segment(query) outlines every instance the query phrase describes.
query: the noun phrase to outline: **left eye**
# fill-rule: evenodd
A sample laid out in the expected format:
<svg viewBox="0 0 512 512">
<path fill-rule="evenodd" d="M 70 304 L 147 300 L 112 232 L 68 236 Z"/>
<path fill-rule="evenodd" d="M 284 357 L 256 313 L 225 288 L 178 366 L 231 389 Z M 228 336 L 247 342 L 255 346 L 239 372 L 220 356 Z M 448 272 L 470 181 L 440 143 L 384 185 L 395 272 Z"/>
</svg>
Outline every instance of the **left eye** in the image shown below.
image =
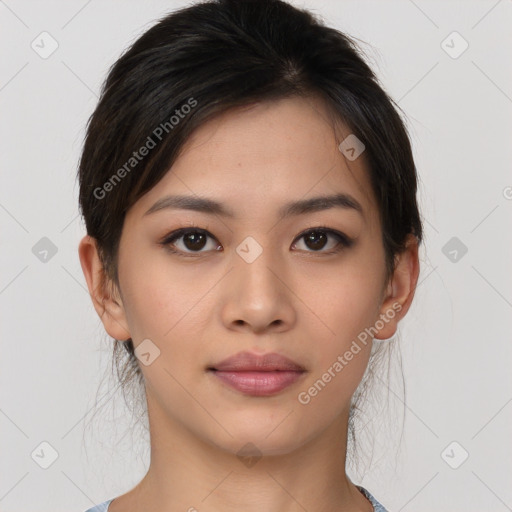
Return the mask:
<svg viewBox="0 0 512 512">
<path fill-rule="evenodd" d="M 296 247 L 299 241 L 303 239 L 306 247 L 313 250 L 306 250 L 306 252 L 321 252 L 327 254 L 335 253 L 346 247 L 350 247 L 353 241 L 341 233 L 330 229 L 320 228 L 314 228 L 306 231 L 297 237 L 291 247 Z M 180 253 L 189 254 L 204 252 L 205 245 L 208 238 L 215 239 L 210 233 L 204 230 L 195 228 L 182 228 L 171 233 L 160 243 L 173 253 Z M 326 248 L 326 243 L 330 238 L 335 240 L 334 246 L 331 242 L 330 250 L 321 250 Z M 221 250 L 219 244 L 213 244 L 208 250 Z M 181 247 L 179 247 L 178 241 L 181 242 Z"/>
<path fill-rule="evenodd" d="M 298 238 L 298 240 L 304 239 L 304 243 L 314 251 L 306 251 L 308 252 L 318 252 L 322 249 L 325 249 L 325 242 L 331 237 L 337 240 L 333 247 L 331 244 L 331 250 L 321 251 L 327 254 L 337 252 L 343 248 L 352 245 L 352 240 L 341 233 L 329 229 L 315 228 L 302 233 Z M 297 244 L 293 244 L 294 247 Z"/>
</svg>

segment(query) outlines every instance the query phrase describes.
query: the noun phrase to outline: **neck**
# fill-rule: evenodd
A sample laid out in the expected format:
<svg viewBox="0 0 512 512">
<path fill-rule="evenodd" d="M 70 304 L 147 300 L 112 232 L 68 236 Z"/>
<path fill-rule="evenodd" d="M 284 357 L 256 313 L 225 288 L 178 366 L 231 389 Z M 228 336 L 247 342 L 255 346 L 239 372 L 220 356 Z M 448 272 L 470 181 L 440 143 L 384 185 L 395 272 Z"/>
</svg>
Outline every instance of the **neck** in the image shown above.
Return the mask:
<svg viewBox="0 0 512 512">
<path fill-rule="evenodd" d="M 191 512 L 206 510 L 213 512 L 228 512 L 243 510 L 247 512 L 302 512 L 306 511 L 325 512 L 370 512 L 374 509 L 369 502 L 356 488 L 347 476 L 345 470 L 348 412 L 334 421 L 326 430 L 294 450 L 281 454 L 262 454 L 257 451 L 247 457 L 223 449 L 197 437 L 189 430 L 163 416 L 163 411 L 148 399 L 151 442 L 151 463 L 146 476 L 131 493 L 130 501 L 134 510 L 154 510 L 159 512 L 179 510 Z"/>
</svg>

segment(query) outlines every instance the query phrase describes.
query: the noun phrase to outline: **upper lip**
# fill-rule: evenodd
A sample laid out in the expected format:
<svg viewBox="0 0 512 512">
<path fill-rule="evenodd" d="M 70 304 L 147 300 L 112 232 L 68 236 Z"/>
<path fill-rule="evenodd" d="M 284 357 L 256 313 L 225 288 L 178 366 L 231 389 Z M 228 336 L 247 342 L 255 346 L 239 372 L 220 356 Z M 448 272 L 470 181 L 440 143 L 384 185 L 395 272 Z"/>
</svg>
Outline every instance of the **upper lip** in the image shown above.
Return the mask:
<svg viewBox="0 0 512 512">
<path fill-rule="evenodd" d="M 284 356 L 277 353 L 269 353 L 260 355 L 244 351 L 246 352 L 240 352 L 218 363 L 209 367 L 208 369 L 223 371 L 258 371 L 262 372 L 267 371 L 305 371 L 305 368 L 292 360 Z"/>
</svg>

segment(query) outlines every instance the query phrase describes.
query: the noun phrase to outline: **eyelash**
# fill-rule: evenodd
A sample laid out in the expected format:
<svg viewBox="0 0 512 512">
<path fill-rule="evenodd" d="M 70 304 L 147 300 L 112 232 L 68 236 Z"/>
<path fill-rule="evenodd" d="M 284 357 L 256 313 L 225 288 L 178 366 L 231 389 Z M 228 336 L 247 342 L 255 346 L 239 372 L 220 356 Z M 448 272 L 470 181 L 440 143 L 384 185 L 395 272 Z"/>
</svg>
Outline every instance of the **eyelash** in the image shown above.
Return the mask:
<svg viewBox="0 0 512 512">
<path fill-rule="evenodd" d="M 178 229 L 166 235 L 160 243 L 165 249 L 174 254 L 185 257 L 194 257 L 210 251 L 195 251 L 187 252 L 177 249 L 172 248 L 171 245 L 177 240 L 190 233 L 198 233 L 203 234 L 211 238 L 216 240 L 214 236 L 210 234 L 207 230 L 202 229 L 194 225 L 190 227 Z M 294 244 L 311 232 L 318 232 L 332 235 L 339 240 L 336 248 L 329 251 L 305 251 L 305 252 L 314 254 L 329 255 L 338 253 L 344 249 L 351 247 L 354 241 L 339 231 L 323 226 L 309 228 L 298 235 Z"/>
</svg>

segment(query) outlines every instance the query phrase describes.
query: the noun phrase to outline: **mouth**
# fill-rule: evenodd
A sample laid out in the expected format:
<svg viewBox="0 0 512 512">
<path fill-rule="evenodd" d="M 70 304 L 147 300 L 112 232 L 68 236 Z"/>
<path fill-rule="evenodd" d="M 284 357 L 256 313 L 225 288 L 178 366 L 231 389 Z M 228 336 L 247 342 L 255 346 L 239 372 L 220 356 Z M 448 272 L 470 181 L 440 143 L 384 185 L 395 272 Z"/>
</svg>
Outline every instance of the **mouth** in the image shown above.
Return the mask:
<svg viewBox="0 0 512 512">
<path fill-rule="evenodd" d="M 223 383 L 243 394 L 253 396 L 270 396 L 278 393 L 301 379 L 306 372 L 304 367 L 284 356 L 275 353 L 260 355 L 248 352 L 241 352 L 212 366 L 207 367 L 207 371 Z"/>
</svg>

